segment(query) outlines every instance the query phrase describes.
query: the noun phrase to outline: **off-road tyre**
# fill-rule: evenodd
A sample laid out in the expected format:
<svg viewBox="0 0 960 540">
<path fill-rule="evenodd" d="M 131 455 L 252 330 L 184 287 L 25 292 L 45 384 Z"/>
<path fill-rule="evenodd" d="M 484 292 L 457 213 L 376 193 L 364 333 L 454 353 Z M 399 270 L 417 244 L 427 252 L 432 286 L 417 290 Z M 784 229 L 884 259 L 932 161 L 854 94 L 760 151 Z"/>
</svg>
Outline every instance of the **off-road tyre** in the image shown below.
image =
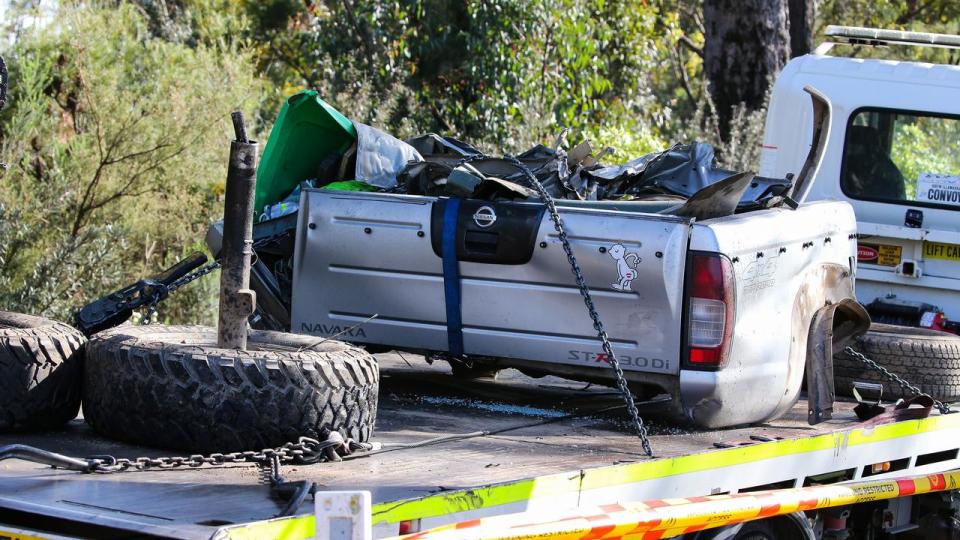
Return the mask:
<svg viewBox="0 0 960 540">
<path fill-rule="evenodd" d="M 76 417 L 80 406 L 81 393 L 80 389 L 85 337 L 73 327 L 44 318 L 10 312 L 0 311 L 0 431 L 43 429 L 56 428 Z"/>
<path fill-rule="evenodd" d="M 319 338 L 267 331 L 250 331 L 247 351 L 216 348 L 216 329 L 196 326 L 125 326 L 95 335 L 88 344 L 83 393 L 83 410 L 86 421 L 100 434 L 126 442 L 190 452 L 231 452 L 275 447 L 304 436 L 322 439 L 331 429 L 357 441 L 367 441 L 371 436 L 376 416 L 379 382 L 378 366 L 374 357 L 361 349 L 333 340 L 316 345 Z"/>
<path fill-rule="evenodd" d="M 945 402 L 960 401 L 960 336 L 928 329 L 874 323 L 868 332 L 858 338 L 853 348 L 892 372 L 905 379 L 933 397 Z M 834 353 L 834 377 L 836 392 L 841 395 L 852 396 L 852 382 L 857 381 L 883 384 L 883 397 L 885 401 L 912 397 L 897 384 L 889 381 L 879 372 L 866 366 L 841 350 Z"/>
</svg>

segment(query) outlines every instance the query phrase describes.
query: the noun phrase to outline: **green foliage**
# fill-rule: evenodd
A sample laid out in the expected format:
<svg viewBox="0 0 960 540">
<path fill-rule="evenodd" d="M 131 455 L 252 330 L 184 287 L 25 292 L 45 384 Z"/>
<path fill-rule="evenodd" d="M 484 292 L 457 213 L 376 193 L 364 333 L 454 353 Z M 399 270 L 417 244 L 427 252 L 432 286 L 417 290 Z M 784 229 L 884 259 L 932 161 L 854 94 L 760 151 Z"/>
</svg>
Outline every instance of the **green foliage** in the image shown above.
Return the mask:
<svg viewBox="0 0 960 540">
<path fill-rule="evenodd" d="M 613 160 L 626 160 L 676 142 L 707 141 L 716 147 L 719 164 L 732 169 L 757 168 L 765 110 L 734 110 L 731 135 L 721 140 L 702 74 L 703 23 L 700 3 L 689 0 L 110 0 L 88 3 L 60 2 L 54 14 L 30 25 L 22 16 L 35 2 L 14 0 L 3 31 L 14 38 L 4 52 L 11 70 L 11 105 L 0 113 L 0 161 L 10 164 L 0 179 L 0 307 L 66 317 L 73 306 L 167 266 L 193 249 L 201 249 L 205 227 L 220 216 L 231 109 L 243 109 L 263 141 L 285 96 L 310 86 L 351 118 L 376 125 L 402 137 L 430 131 L 459 137 L 491 151 L 517 152 L 537 142 L 552 142 L 563 128 L 571 128 L 570 143 L 589 138 L 596 149 L 614 147 Z M 946 0 L 916 1 L 825 0 L 819 4 L 818 33 L 829 23 L 956 33 L 960 4 Z M 900 128 L 894 158 L 908 176 L 941 169 L 948 158 L 930 149 L 945 148 L 957 137 L 915 123 Z M 213 321 L 216 279 L 211 277 L 180 292 L 162 306 L 161 317 L 172 322 Z M 952 51 L 900 48 L 902 57 L 957 63 Z"/>
<path fill-rule="evenodd" d="M 247 3 L 247 16 L 254 21 L 251 28 L 267 39 L 250 39 L 259 48 L 261 61 L 282 88 L 290 89 L 291 79 L 320 90 L 328 100 L 351 117 L 378 124 L 401 136 L 430 131 L 444 133 L 509 151 L 556 136 L 563 127 L 573 128 L 575 138 L 615 121 L 620 129 L 643 131 L 656 137 L 658 121 L 670 114 L 654 94 L 654 85 L 664 78 L 652 76 L 667 59 L 669 44 L 677 34 L 676 18 L 660 16 L 654 4 L 637 0 L 565 0 L 561 2 L 504 0 L 479 1 L 419 0 L 323 2 L 310 9 L 277 0 Z"/>
<path fill-rule="evenodd" d="M 0 240 L 4 256 L 3 307 L 64 317 L 71 308 L 170 264 L 201 239 L 206 225 L 222 213 L 220 201 L 230 132 L 229 111 L 239 108 L 249 111 L 258 105 L 260 83 L 252 74 L 250 55 L 223 41 L 190 45 L 153 35 L 141 11 L 126 3 L 117 9 L 63 6 L 50 23 L 21 35 L 9 53 L 12 106 L 0 115 L 0 160 L 9 164 L 0 187 L 0 202 L 8 209 L 0 217 L 3 226 L 14 233 Z M 166 305 L 166 314 L 177 320 L 211 320 L 211 303 L 194 301 Z"/>
<path fill-rule="evenodd" d="M 604 148 L 610 147 L 613 151 L 605 161 L 621 163 L 649 153 L 662 150 L 670 145 L 667 142 L 642 126 L 632 130 L 627 128 L 612 124 L 605 124 L 597 126 L 593 126 L 585 133 L 585 137 L 593 143 L 595 153 Z"/>
<path fill-rule="evenodd" d="M 107 287 L 116 280 L 116 269 L 123 264 L 119 255 L 126 242 L 120 231 L 109 225 L 89 227 L 75 237 L 67 237 L 50 230 L 47 224 L 27 216 L 30 209 L 13 210 L 0 203 L 0 308 L 30 313 L 42 313 L 69 321 L 73 302 L 81 302 L 87 297 L 86 290 Z"/>
<path fill-rule="evenodd" d="M 898 117 L 894 130 L 890 156 L 904 177 L 907 200 L 915 200 L 919 176 L 924 173 L 946 175 L 956 175 L 960 170 L 960 158 L 953 149 L 953 143 L 960 138 L 960 121 L 942 118 L 903 115 Z"/>
</svg>

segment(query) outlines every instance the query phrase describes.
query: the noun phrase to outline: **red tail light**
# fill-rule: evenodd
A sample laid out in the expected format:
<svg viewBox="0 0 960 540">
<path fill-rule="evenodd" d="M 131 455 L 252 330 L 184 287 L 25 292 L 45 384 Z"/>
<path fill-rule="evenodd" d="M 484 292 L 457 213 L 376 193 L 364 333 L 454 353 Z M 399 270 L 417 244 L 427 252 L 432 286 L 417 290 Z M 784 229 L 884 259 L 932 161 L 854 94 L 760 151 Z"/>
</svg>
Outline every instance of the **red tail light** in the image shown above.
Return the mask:
<svg viewBox="0 0 960 540">
<path fill-rule="evenodd" d="M 728 259 L 716 254 L 693 254 L 691 260 L 688 288 L 687 331 L 687 363 L 691 367 L 720 368 L 726 361 L 732 330 L 733 306 L 733 276 L 731 264 Z"/>
<path fill-rule="evenodd" d="M 405 535 L 420 532 L 421 524 L 420 519 L 415 519 L 413 520 L 408 520 L 399 522 L 398 533 L 400 535 Z"/>
</svg>

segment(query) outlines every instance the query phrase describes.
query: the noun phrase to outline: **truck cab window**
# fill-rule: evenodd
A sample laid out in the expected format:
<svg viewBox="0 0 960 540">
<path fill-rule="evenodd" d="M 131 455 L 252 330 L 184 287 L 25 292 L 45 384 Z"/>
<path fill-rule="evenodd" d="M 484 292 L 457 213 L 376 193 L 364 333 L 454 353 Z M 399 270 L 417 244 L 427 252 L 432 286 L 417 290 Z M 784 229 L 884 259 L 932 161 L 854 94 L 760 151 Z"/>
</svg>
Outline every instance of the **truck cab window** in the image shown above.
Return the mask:
<svg viewBox="0 0 960 540">
<path fill-rule="evenodd" d="M 951 151 L 960 136 L 960 120 L 954 118 L 876 109 L 861 109 L 852 116 L 846 131 L 841 178 L 841 186 L 846 195 L 855 199 L 928 206 L 960 207 L 960 158 Z"/>
</svg>

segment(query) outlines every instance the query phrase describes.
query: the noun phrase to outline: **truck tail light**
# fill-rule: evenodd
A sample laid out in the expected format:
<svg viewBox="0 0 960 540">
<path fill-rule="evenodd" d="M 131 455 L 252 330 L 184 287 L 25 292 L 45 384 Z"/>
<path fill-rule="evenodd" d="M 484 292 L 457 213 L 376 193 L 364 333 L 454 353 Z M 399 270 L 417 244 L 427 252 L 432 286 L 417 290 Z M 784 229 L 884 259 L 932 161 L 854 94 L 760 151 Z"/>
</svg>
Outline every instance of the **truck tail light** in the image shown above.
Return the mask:
<svg viewBox="0 0 960 540">
<path fill-rule="evenodd" d="M 946 327 L 946 319 L 944 313 L 937 311 L 927 311 L 922 313 L 919 325 L 921 327 L 942 331 L 948 331 Z"/>
<path fill-rule="evenodd" d="M 405 535 L 420 532 L 421 526 L 421 520 L 419 519 L 409 520 L 399 522 L 398 533 L 400 535 Z"/>
<path fill-rule="evenodd" d="M 733 301 L 734 302 L 732 266 L 728 259 L 716 254 L 692 254 L 688 286 L 687 345 L 687 364 L 691 367 L 718 368 L 725 364 L 732 333 Z"/>
</svg>

